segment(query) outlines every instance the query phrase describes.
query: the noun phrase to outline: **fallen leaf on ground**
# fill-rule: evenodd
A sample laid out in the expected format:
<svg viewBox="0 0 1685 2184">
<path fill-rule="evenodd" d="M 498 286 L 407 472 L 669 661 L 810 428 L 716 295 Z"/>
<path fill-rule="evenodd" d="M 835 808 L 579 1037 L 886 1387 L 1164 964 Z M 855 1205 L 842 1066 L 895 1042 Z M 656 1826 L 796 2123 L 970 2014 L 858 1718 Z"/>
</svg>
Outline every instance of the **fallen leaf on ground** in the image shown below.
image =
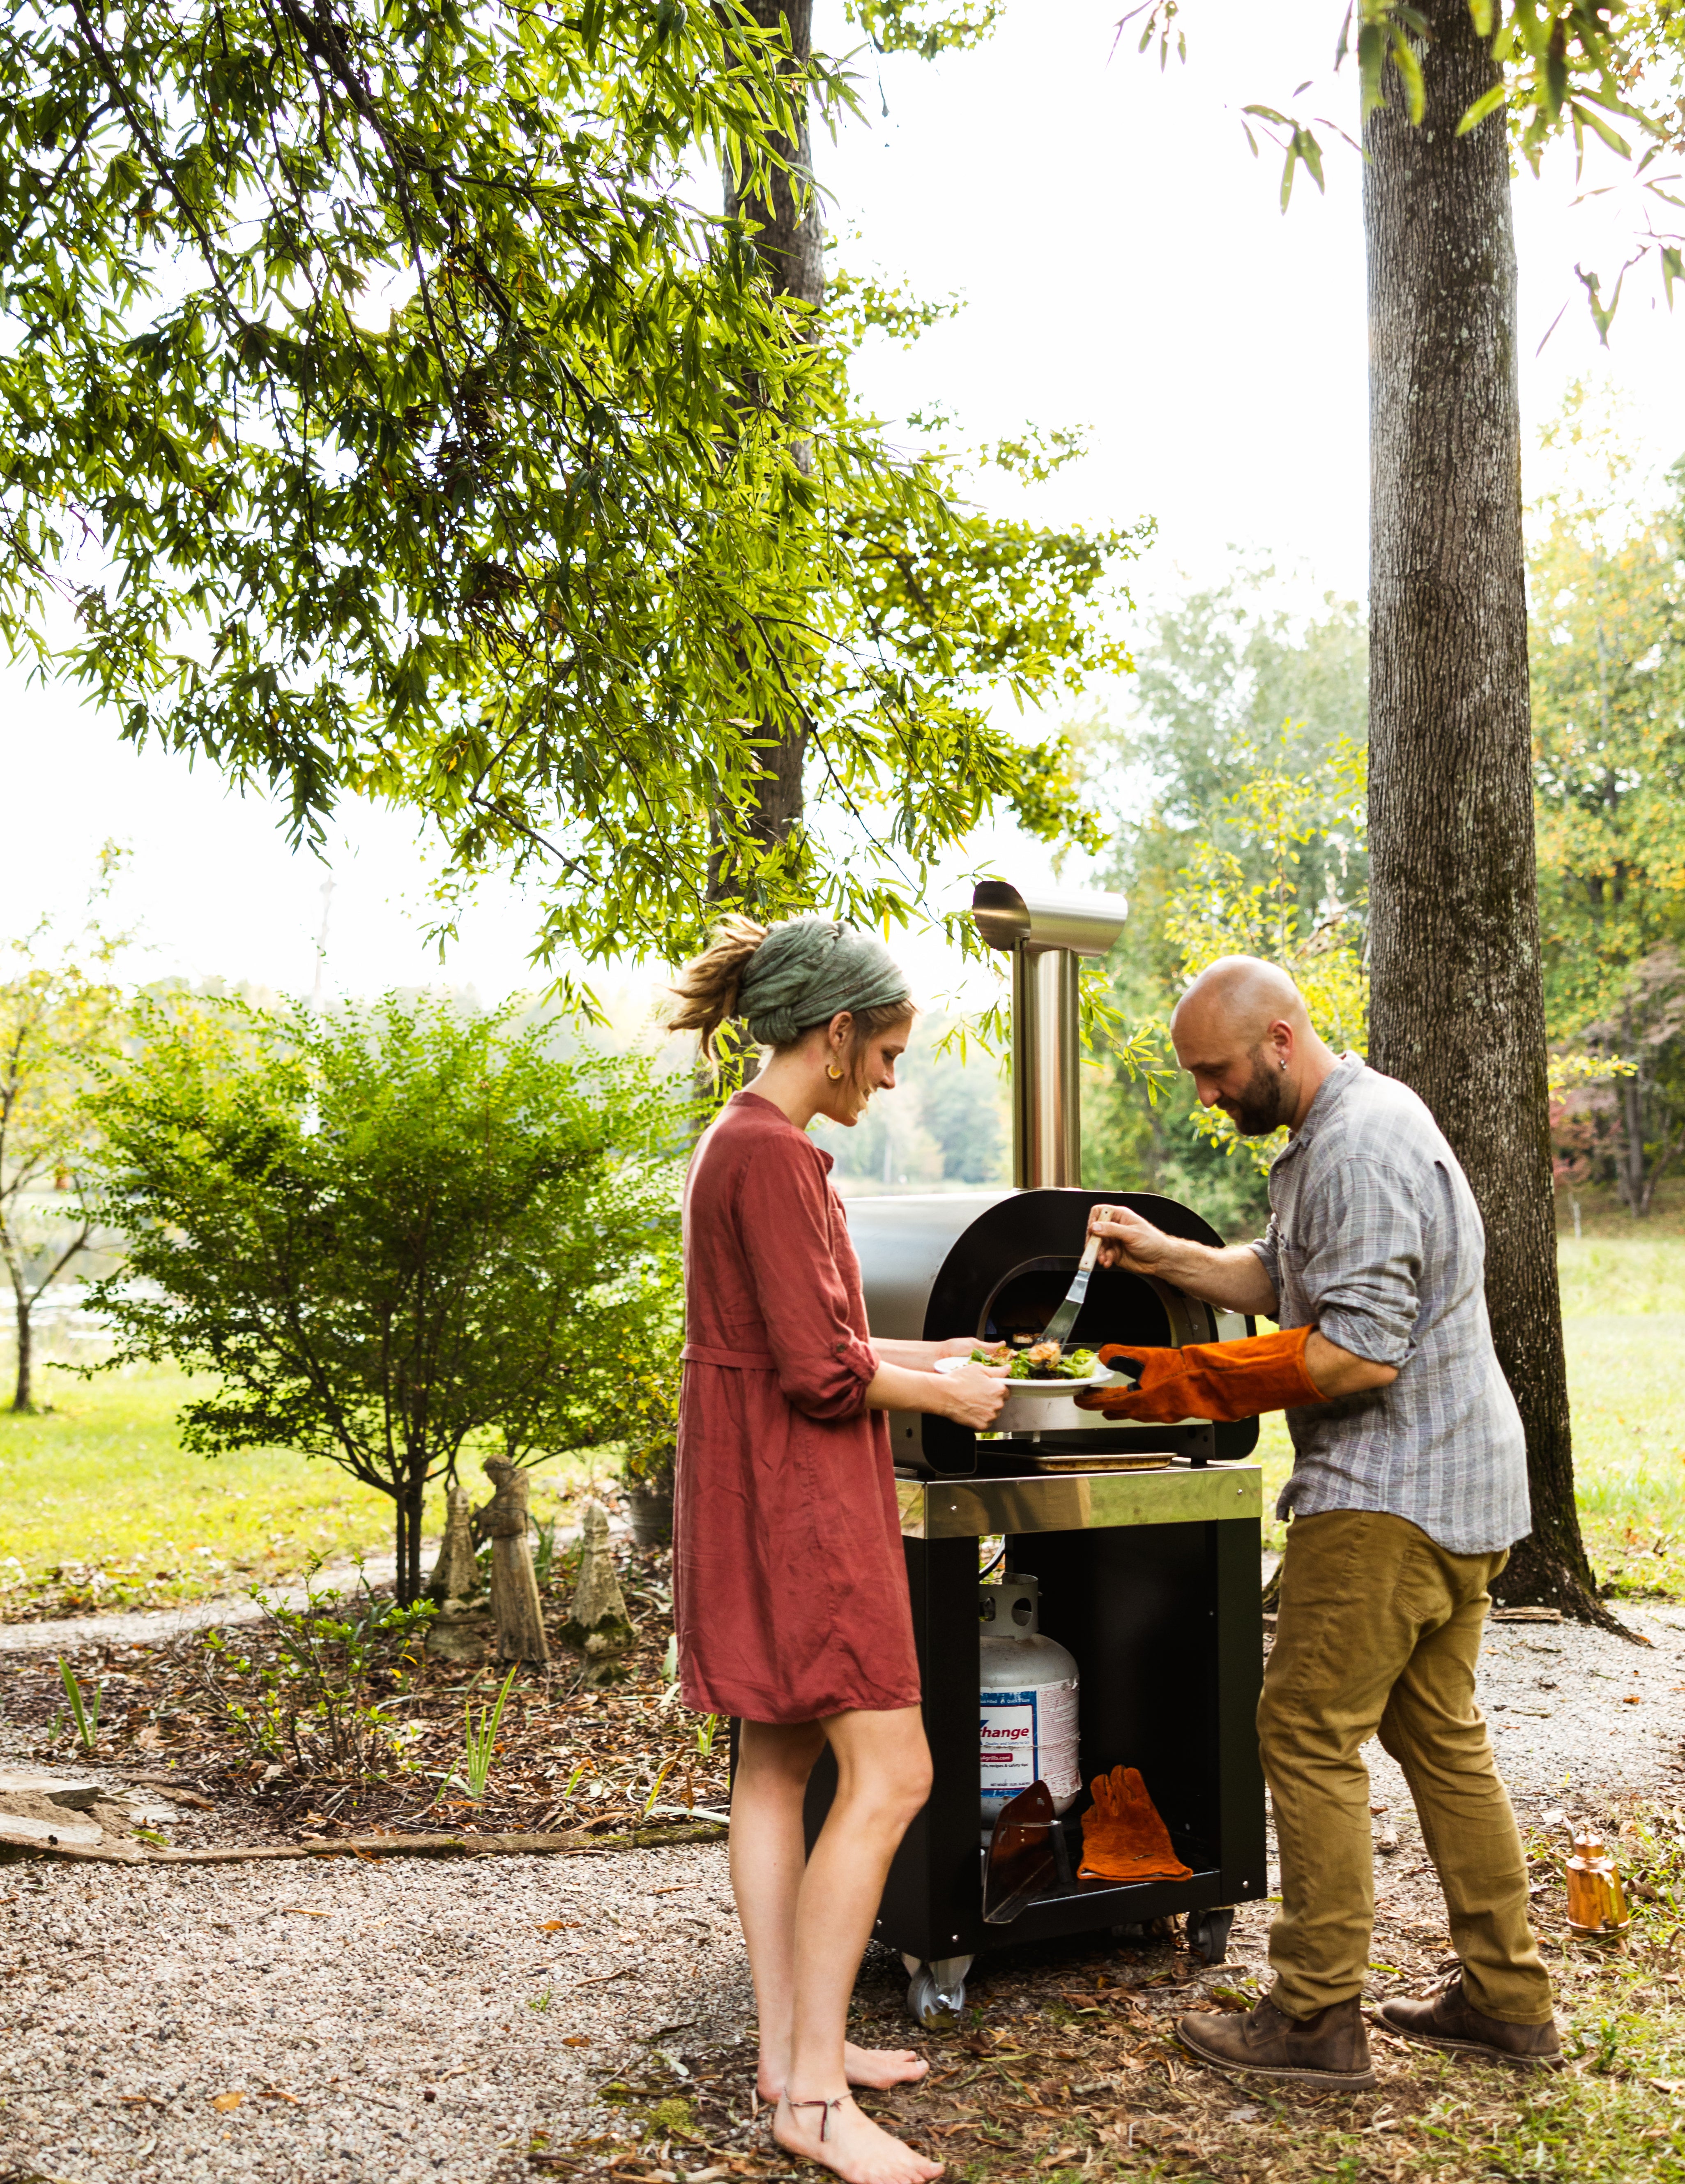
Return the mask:
<svg viewBox="0 0 1685 2184">
<path fill-rule="evenodd" d="M 592 2043 L 588 2036 L 570 2036 L 564 2040 L 562 2044 L 573 2048 L 588 2047 Z"/>
<path fill-rule="evenodd" d="M 220 2112 L 231 2112 L 242 2103 L 245 2096 L 243 2092 L 231 2091 L 212 2098 L 211 2105 Z"/>
<path fill-rule="evenodd" d="M 537 1930 L 542 1932 L 553 1932 L 568 1930 L 578 1927 L 582 1922 L 556 1919 L 540 1923 Z"/>
<path fill-rule="evenodd" d="M 322 1918 L 330 1917 L 330 1914 L 325 1911 L 304 1908 L 300 1907 L 282 1907 L 289 1915 L 299 1915 Z"/>
</svg>

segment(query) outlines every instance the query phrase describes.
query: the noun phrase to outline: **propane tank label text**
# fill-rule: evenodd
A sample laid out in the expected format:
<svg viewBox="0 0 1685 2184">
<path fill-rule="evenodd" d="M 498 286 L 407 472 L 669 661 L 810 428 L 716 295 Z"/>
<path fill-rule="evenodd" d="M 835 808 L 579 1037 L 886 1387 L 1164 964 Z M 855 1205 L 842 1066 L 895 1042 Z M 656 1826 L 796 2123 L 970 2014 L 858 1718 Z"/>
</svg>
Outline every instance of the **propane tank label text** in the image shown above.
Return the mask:
<svg viewBox="0 0 1685 2184">
<path fill-rule="evenodd" d="M 983 1798 L 1004 1802 L 1040 1779 L 1055 1800 L 1073 1797 L 1078 1790 L 1076 1685 L 1063 1681 L 1028 1691 L 983 1691 L 981 1695 L 980 1755 Z"/>
</svg>

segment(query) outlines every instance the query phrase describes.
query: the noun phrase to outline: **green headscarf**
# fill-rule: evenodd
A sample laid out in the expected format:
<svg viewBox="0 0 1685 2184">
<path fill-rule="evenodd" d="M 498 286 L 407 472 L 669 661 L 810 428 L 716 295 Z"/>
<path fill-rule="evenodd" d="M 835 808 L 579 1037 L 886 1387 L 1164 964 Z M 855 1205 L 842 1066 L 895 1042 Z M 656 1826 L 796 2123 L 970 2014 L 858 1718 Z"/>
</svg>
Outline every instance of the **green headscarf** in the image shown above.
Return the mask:
<svg viewBox="0 0 1685 2184">
<path fill-rule="evenodd" d="M 757 1044 L 776 1046 L 790 1044 L 804 1030 L 828 1022 L 840 1011 L 855 1013 L 909 1000 L 907 979 L 884 945 L 871 935 L 816 918 L 800 918 L 774 926 L 749 959 L 738 987 L 738 1013 L 747 1019 L 750 1036 Z"/>
</svg>

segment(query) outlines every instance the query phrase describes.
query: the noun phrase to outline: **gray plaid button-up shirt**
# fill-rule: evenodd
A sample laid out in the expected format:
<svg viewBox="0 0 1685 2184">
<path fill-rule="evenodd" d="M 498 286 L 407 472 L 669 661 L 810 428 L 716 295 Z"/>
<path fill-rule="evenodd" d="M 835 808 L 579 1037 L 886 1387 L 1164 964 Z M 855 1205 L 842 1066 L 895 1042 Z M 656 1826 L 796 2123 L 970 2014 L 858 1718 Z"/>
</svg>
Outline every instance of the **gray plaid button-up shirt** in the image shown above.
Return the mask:
<svg viewBox="0 0 1685 2184">
<path fill-rule="evenodd" d="M 1276 1513 L 1354 1509 L 1387 1512 L 1413 1523 L 1452 1553 L 1493 1552 L 1509 1546 L 1531 1528 L 1522 1422 L 1494 1352 L 1483 1290 L 1484 1228 L 1462 1168 L 1422 1101 L 1407 1088 L 1347 1055 L 1321 1086 L 1301 1128 L 1276 1159 L 1269 1178 L 1271 1217 L 1265 1237 L 1252 1245 L 1273 1281 L 1283 1328 L 1312 1324 L 1341 1349 L 1399 1369 L 1389 1386 L 1286 1413 L 1297 1457 Z"/>
</svg>

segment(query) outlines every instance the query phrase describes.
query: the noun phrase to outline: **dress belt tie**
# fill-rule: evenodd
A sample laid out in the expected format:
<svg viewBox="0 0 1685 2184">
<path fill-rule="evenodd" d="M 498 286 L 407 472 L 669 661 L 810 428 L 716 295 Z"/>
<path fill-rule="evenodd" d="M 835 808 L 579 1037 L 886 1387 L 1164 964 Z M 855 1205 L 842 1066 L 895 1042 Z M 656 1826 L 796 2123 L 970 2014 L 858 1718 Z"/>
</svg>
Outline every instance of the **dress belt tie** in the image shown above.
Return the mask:
<svg viewBox="0 0 1685 2184">
<path fill-rule="evenodd" d="M 775 1370 L 776 1362 L 770 1352 L 737 1351 L 687 1342 L 681 1351 L 681 1360 L 742 1370 Z"/>
</svg>

